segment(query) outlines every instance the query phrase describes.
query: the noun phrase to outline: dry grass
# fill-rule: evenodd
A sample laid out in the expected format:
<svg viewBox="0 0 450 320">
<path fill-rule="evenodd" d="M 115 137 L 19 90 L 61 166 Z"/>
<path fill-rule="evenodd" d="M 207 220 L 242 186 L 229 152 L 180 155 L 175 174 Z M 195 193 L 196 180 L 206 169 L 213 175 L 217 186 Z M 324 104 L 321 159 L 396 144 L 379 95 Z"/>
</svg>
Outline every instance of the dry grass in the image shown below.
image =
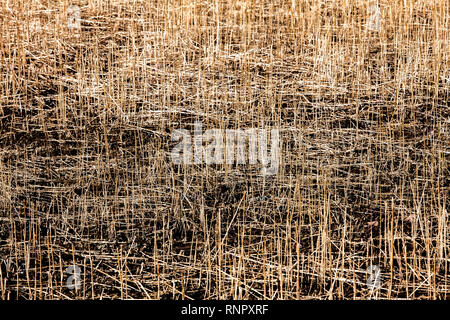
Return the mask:
<svg viewBox="0 0 450 320">
<path fill-rule="evenodd" d="M 450 299 L 449 191 L 450 123 L 450 4 L 449 0 L 381 1 L 381 31 L 366 30 L 368 1 L 283 1 L 93 0 L 77 1 L 11 0 L 0 3 L 0 28 L 0 298 L 5 299 L 193 298 L 198 299 L 366 299 L 371 298 Z M 174 165 L 170 159 L 172 131 L 179 128 L 191 129 L 194 121 L 201 121 L 206 128 L 280 128 L 282 139 L 282 161 L 278 175 L 262 178 L 257 165 Z M 66 12 L 70 4 L 81 6 L 82 30 L 68 30 Z M 68 290 L 66 268 L 76 263 L 83 271 L 80 290 Z M 365 285 L 370 264 L 382 268 L 382 287 L 372 291 Z"/>
</svg>

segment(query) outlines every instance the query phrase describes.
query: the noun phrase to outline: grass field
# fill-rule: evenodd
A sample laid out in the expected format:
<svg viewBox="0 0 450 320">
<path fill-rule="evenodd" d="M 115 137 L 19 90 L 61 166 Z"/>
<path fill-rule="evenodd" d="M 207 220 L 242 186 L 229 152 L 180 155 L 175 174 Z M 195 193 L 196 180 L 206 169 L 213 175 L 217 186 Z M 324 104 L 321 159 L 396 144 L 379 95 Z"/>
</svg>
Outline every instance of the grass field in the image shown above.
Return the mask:
<svg viewBox="0 0 450 320">
<path fill-rule="evenodd" d="M 370 299 L 450 299 L 449 161 L 450 157 L 450 0 L 334 1 L 116 0 L 4 0 L 0 5 L 0 299 Z M 176 164 L 172 160 L 173 132 L 181 128 L 194 133 L 194 122 L 201 122 L 203 131 L 241 129 L 280 130 L 279 166 L 275 175 L 261 175 L 261 163 Z"/>
</svg>

